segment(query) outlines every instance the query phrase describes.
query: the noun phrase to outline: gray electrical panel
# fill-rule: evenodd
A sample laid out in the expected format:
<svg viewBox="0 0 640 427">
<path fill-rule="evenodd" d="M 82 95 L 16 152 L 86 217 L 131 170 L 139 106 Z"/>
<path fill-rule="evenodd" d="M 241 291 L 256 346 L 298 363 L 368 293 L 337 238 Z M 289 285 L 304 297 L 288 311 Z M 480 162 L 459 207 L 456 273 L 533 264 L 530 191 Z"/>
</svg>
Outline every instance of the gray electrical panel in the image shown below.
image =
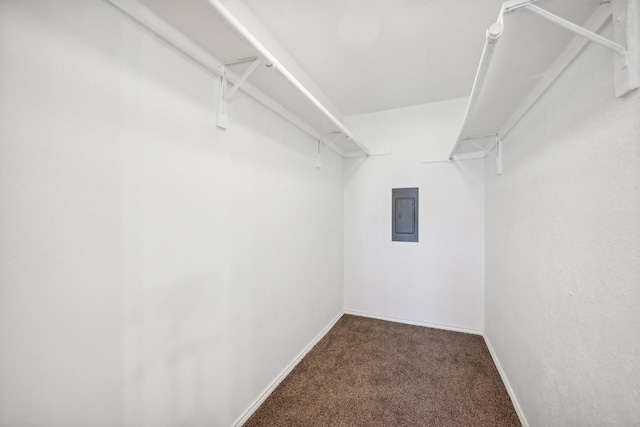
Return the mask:
<svg viewBox="0 0 640 427">
<path fill-rule="evenodd" d="M 418 193 L 418 188 L 397 188 L 392 190 L 392 241 L 418 242 L 418 208 L 419 204 Z"/>
</svg>

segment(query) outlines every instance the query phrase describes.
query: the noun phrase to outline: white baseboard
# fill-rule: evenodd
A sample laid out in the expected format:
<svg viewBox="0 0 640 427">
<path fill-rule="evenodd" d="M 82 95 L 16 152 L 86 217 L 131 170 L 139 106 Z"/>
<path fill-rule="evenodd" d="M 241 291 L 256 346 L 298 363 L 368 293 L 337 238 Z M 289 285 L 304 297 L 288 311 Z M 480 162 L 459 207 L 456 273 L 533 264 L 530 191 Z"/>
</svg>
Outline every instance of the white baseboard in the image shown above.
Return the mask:
<svg viewBox="0 0 640 427">
<path fill-rule="evenodd" d="M 521 423 L 523 427 L 529 427 L 528 423 L 520 405 L 511 386 L 501 365 L 493 348 L 487 335 L 483 333 L 483 338 L 502 380 L 514 406 L 516 412 Z"/>
<path fill-rule="evenodd" d="M 393 317 L 377 315 L 369 313 L 350 310 L 345 310 L 343 313 L 357 316 L 366 317 L 375 319 L 407 324 L 432 328 L 472 334 L 479 335 L 483 335 L 483 331 L 463 328 L 453 326 L 438 324 Z"/>
<path fill-rule="evenodd" d="M 250 406 L 232 425 L 234 427 L 238 427 L 245 423 L 275 389 L 315 345 L 325 336 L 344 314 L 344 312 L 339 312 L 338 314 L 302 351 L 274 380 L 265 390 Z"/>
</svg>

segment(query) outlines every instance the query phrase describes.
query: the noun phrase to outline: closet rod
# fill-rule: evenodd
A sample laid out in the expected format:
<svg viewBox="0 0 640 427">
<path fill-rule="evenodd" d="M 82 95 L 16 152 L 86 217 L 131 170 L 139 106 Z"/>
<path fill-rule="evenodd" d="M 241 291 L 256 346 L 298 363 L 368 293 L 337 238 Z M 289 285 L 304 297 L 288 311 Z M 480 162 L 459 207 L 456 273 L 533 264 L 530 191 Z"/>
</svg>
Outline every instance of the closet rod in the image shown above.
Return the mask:
<svg viewBox="0 0 640 427">
<path fill-rule="evenodd" d="M 461 141 L 470 139 L 481 138 L 482 136 L 467 138 L 462 137 L 466 130 L 470 119 L 477 106 L 480 97 L 480 93 L 485 81 L 487 74 L 495 49 L 496 44 L 503 32 L 504 26 L 500 21 L 491 25 L 487 31 L 485 44 L 474 82 L 461 129 L 455 145 L 449 156 L 449 161 L 454 160 L 455 153 Z"/>
<path fill-rule="evenodd" d="M 104 0 L 147 30 L 152 34 L 175 49 L 186 57 L 206 70 L 217 76 L 223 76 L 225 65 L 231 65 L 237 61 L 227 64 L 221 63 L 209 53 L 178 31 L 176 29 L 136 0 Z M 258 102 L 281 117 L 300 129 L 315 140 L 321 139 L 322 135 L 315 129 L 292 113 L 249 82 L 245 82 L 239 89 Z M 229 72 L 229 82 L 235 83 L 239 77 L 235 73 Z M 345 153 L 332 146 L 331 150 L 344 157 Z M 238 61 L 244 62 L 249 59 L 245 58 Z"/>
<path fill-rule="evenodd" d="M 367 157 L 371 155 L 370 150 L 353 136 L 340 120 L 339 120 L 298 81 L 285 67 L 278 63 L 276 59 L 248 30 L 219 0 L 205 0 L 219 15 L 223 17 L 232 28 L 246 41 L 253 47 L 264 60 L 268 67 L 277 70 L 313 104 L 335 125 L 346 138 L 352 141 L 361 148 Z"/>
</svg>

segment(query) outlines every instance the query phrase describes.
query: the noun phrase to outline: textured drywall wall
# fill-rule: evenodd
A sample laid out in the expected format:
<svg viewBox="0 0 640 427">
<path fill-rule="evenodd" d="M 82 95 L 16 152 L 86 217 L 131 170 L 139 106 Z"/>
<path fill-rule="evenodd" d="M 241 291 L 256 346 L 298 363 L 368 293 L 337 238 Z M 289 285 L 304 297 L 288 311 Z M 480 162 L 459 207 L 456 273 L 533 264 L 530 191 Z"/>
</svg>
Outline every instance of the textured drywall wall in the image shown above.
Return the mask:
<svg viewBox="0 0 640 427">
<path fill-rule="evenodd" d="M 87 13 L 104 13 L 103 9 L 75 2 L 73 6 L 56 10 L 64 2 L 2 1 L 0 5 L 0 380 L 0 426 L 119 426 L 122 421 L 122 218 L 121 163 L 119 133 L 121 89 L 108 74 L 116 68 L 105 60 L 114 44 L 104 43 L 92 48 L 91 25 L 100 19 L 73 21 Z M 114 22 L 107 13 L 103 18 L 105 25 Z"/>
<path fill-rule="evenodd" d="M 345 309 L 352 311 L 445 327 L 479 331 L 483 330 L 484 224 L 484 162 L 480 160 L 451 163 L 443 162 L 422 164 L 420 160 L 445 160 L 457 135 L 466 106 L 466 98 L 376 113 L 347 117 L 346 124 L 376 153 L 391 151 L 392 155 L 376 156 L 366 159 L 345 160 L 344 199 Z M 392 188 L 419 187 L 419 242 L 391 242 Z"/>
<path fill-rule="evenodd" d="M 323 168 L 315 169 L 316 144 L 305 134 L 238 92 L 229 103 L 229 129 L 225 132 L 215 128 L 217 80 L 144 31 L 105 2 L 97 0 L 49 1 L 0 1 L 0 174 L 0 426 L 227 426 L 232 424 L 342 309 L 342 160 L 330 150 L 323 153 Z"/>
<path fill-rule="evenodd" d="M 636 92 L 623 99 L 615 98 L 613 80 L 613 53 L 592 44 L 559 79 L 503 142 L 503 175 L 497 176 L 491 159 L 486 172 L 486 334 L 530 426 L 623 426 L 640 425 L 640 234 L 640 93 Z"/>
</svg>

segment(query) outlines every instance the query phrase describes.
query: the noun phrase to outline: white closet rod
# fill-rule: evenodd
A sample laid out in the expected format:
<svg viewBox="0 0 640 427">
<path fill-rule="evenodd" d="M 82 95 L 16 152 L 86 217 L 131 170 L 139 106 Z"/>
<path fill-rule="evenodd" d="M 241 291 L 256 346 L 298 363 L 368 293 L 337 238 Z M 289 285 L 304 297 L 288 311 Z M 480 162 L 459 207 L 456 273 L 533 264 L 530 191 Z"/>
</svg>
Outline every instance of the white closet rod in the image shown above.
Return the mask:
<svg viewBox="0 0 640 427">
<path fill-rule="evenodd" d="M 207 52 L 141 4 L 136 0 L 104 0 L 142 26 L 154 35 L 200 66 L 217 76 L 223 76 L 225 65 L 220 62 Z M 258 102 L 291 123 L 316 140 L 322 139 L 322 134 L 294 115 L 288 110 L 248 82 L 245 82 L 239 89 Z M 239 76 L 229 71 L 228 80 L 235 84 Z M 343 153 L 331 147 L 338 155 L 345 156 Z"/>
<path fill-rule="evenodd" d="M 504 17 L 505 13 L 510 13 L 520 8 L 532 4 L 538 0 L 508 0 L 503 3 L 496 23 L 492 24 L 486 33 L 486 40 L 472 89 L 461 129 L 457 140 L 449 156 L 449 161 L 454 160 L 455 152 L 462 141 L 486 137 L 488 135 L 464 137 L 469 121 L 474 114 L 480 97 L 480 93 L 484 84 L 494 52 L 496 44 L 503 33 L 504 29 Z M 496 140 L 498 139 L 498 135 L 496 135 Z"/>
<path fill-rule="evenodd" d="M 352 136 L 349 130 L 345 127 L 343 123 L 339 120 L 298 81 L 285 67 L 278 63 L 276 59 L 242 24 L 219 0 L 205 0 L 209 5 L 222 16 L 235 31 L 253 47 L 264 60 L 268 67 L 276 69 L 313 104 L 334 124 L 347 139 L 349 139 L 359 146 L 367 156 L 371 155 L 370 151 L 367 147 Z"/>
<path fill-rule="evenodd" d="M 460 133 L 455 145 L 449 156 L 449 161 L 454 160 L 454 155 L 460 143 L 467 138 L 462 137 L 466 131 L 470 118 L 474 113 L 478 103 L 480 93 L 485 81 L 491 60 L 493 56 L 496 44 L 503 32 L 503 25 L 500 19 L 487 30 L 485 44 L 474 82 Z"/>
</svg>

